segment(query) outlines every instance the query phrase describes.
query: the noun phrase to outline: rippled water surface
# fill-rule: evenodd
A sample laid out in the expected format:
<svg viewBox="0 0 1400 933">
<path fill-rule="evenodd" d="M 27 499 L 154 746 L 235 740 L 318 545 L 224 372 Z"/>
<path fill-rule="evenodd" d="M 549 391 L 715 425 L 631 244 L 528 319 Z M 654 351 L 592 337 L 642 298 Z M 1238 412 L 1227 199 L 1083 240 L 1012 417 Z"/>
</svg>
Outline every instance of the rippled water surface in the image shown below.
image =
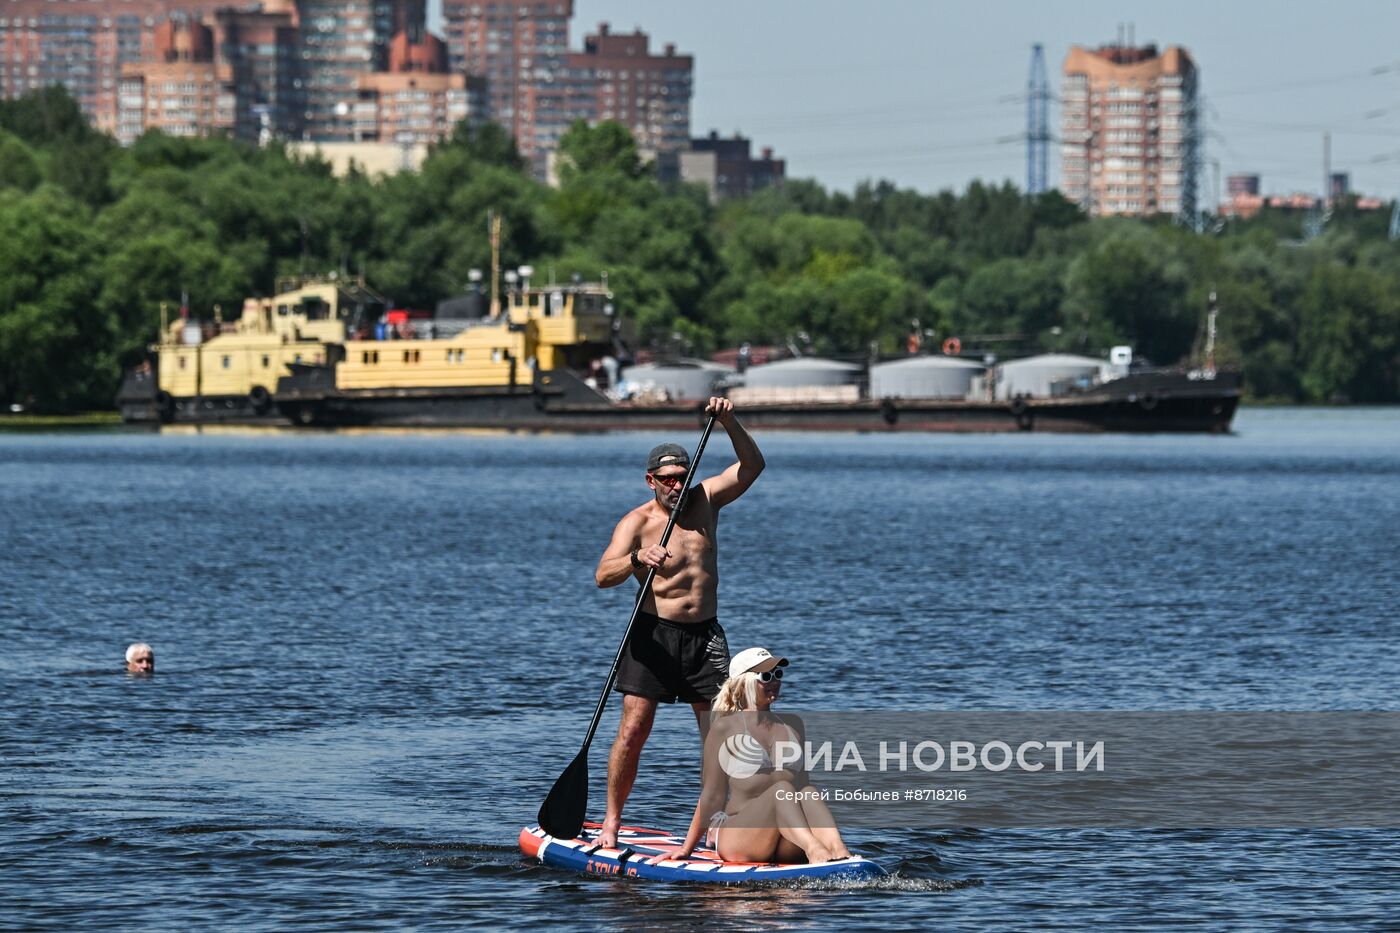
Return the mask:
<svg viewBox="0 0 1400 933">
<path fill-rule="evenodd" d="M 1400 842 L 1383 832 L 981 831 L 901 826 L 851 832 L 851 844 L 896 872 L 882 884 L 738 890 L 651 885 L 566 875 L 523 860 L 514 840 L 578 744 L 630 609 L 629 588 L 597 591 L 591 573 L 616 518 L 645 497 L 641 467 L 653 436 L 221 433 L 0 435 L 0 609 L 10 636 L 0 659 L 0 898 L 0 927 L 484 927 L 848 929 L 1382 927 L 1397 923 Z M 794 658 L 783 699 L 791 709 L 1396 709 L 1400 526 L 1400 411 L 1243 410 L 1233 437 L 760 435 L 770 470 L 721 521 L 721 617 L 734 648 L 763 643 Z M 695 802 L 694 725 L 688 709 L 664 708 L 647 749 L 628 820 L 682 828 Z M 121 673 L 121 651 L 134 639 L 155 645 L 158 674 L 142 680 Z M 594 751 L 592 811 L 601 816 L 604 757 L 616 703 Z M 717 433 L 701 471 L 721 468 L 733 454 Z"/>
</svg>

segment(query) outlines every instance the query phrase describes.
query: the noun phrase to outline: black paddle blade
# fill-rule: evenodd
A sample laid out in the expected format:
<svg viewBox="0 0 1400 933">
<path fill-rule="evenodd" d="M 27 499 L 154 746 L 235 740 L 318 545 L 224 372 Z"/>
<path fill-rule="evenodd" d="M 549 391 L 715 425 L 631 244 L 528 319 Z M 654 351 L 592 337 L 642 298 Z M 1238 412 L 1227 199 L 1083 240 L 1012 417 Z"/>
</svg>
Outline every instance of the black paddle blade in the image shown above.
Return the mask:
<svg viewBox="0 0 1400 933">
<path fill-rule="evenodd" d="M 544 831 L 555 838 L 572 839 L 578 836 L 583 827 L 588 795 L 588 773 L 587 750 L 586 746 L 559 777 L 538 812 L 538 823 Z"/>
</svg>

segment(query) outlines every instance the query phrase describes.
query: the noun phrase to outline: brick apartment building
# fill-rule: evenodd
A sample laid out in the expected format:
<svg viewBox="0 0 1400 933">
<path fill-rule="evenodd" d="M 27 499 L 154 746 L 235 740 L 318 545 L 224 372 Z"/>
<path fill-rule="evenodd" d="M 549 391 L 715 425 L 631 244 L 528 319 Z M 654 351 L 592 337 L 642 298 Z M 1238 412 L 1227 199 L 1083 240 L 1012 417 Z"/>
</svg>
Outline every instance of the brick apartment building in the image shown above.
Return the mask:
<svg viewBox="0 0 1400 933">
<path fill-rule="evenodd" d="M 229 134 L 251 142 L 281 139 L 355 143 L 375 141 L 414 144 L 440 139 L 462 118 L 494 119 L 508 130 L 538 175 L 544 176 L 549 154 L 574 120 L 616 120 L 631 129 L 641 150 L 660 155 L 688 150 L 693 59 L 669 45 L 654 55 L 644 32 L 614 34 L 603 23 L 578 52 L 568 51 L 572 0 L 444 0 L 445 41 L 426 34 L 426 0 L 1 0 L 0 5 L 0 97 L 15 97 L 55 82 L 66 86 L 98 128 L 128 143 L 152 127 L 177 135 Z"/>
<path fill-rule="evenodd" d="M 511 132 L 518 149 L 542 178 L 547 172 L 547 157 L 575 119 L 620 121 L 632 131 L 640 148 L 654 152 L 681 151 L 688 143 L 693 60 L 668 44 L 659 56 L 650 52 L 648 35 L 640 31 L 614 35 L 606 24 L 585 38 L 583 51 L 569 52 L 569 26 L 573 11 L 572 0 L 444 0 L 444 19 L 450 70 L 486 78 L 491 118 Z"/>
<path fill-rule="evenodd" d="M 546 149 L 539 144 L 540 117 L 547 123 L 559 119 L 568 58 L 569 22 L 573 12 L 573 0 L 443 0 L 444 29 L 448 48 L 449 71 L 484 77 L 487 83 L 490 118 L 509 131 L 522 155 L 539 169 Z"/>
<path fill-rule="evenodd" d="M 220 80 L 232 84 L 233 118 L 196 119 L 197 134 L 231 132 L 250 141 L 272 135 L 288 138 L 353 139 L 353 112 L 361 77 L 388 69 L 390 41 L 398 32 L 421 39 L 426 0 L 68 0 L 5 0 L 0 6 L 0 97 L 14 97 L 54 83 L 65 85 L 99 129 L 130 139 L 137 128 L 135 97 L 148 96 L 151 80 L 177 85 L 185 115 L 206 113 L 183 99 L 204 93 L 187 91 L 191 84 L 202 86 L 197 65 L 214 65 Z M 159 33 L 164 23 L 190 27 L 193 44 L 188 55 L 160 45 Z M 149 101 L 141 110 L 145 124 L 172 131 L 189 126 L 184 118 L 166 120 L 163 98 L 151 123 Z M 127 92 L 126 108 L 118 98 L 124 78 Z M 212 54 L 204 31 L 212 33 Z M 179 80 L 166 78 L 173 67 Z"/>
<path fill-rule="evenodd" d="M 451 134 L 454 124 L 469 119 L 480 120 L 488 108 L 485 79 L 460 73 L 448 73 L 448 50 L 442 40 L 425 33 L 420 41 L 413 42 L 407 32 L 399 32 L 390 43 L 388 70 L 360 76 L 353 116 L 355 139 L 402 144 L 431 143 Z"/>
<path fill-rule="evenodd" d="M 168 20 L 155 27 L 154 60 L 123 64 L 119 83 L 117 139 L 128 145 L 148 129 L 155 128 L 174 136 L 233 134 L 236 118 L 233 71 L 229 64 L 215 63 L 213 30 L 206 26 L 183 20 Z"/>
<path fill-rule="evenodd" d="M 215 30 L 220 60 L 228 63 L 232 69 L 235 88 L 235 135 L 241 139 L 265 141 L 270 138 L 301 139 L 305 133 L 306 109 L 302 77 L 301 49 L 297 10 L 290 0 L 264 0 L 261 9 L 221 8 L 215 12 Z"/>
<path fill-rule="evenodd" d="M 388 69 L 388 47 L 396 27 L 395 3 L 390 0 L 298 0 L 302 38 L 306 125 L 307 135 L 312 139 L 330 141 L 353 141 L 355 137 L 353 110 L 361 77 Z"/>
<path fill-rule="evenodd" d="M 1119 44 L 1091 50 L 1073 46 L 1064 61 L 1062 91 L 1062 193 L 1085 207 L 1093 215 L 1193 214 L 1197 208 L 1198 141 L 1196 106 L 1198 71 L 1187 50 L 1173 45 L 1159 54 L 1155 45 L 1136 47 Z"/>
<path fill-rule="evenodd" d="M 568 61 L 574 97 L 570 112 L 592 121 L 611 120 L 629 128 L 639 148 L 657 153 L 678 152 L 688 147 L 690 132 L 690 105 L 692 94 L 693 56 L 677 54 L 674 44 L 666 44 L 661 55 L 650 53 L 648 34 L 640 32 L 613 34 L 607 23 L 601 23 L 596 33 L 585 36 L 583 52 L 570 53 Z"/>
<path fill-rule="evenodd" d="M 0 97 L 13 98 L 52 84 L 64 84 L 101 131 L 116 134 L 118 119 L 118 93 L 123 64 L 157 60 L 156 27 L 170 19 L 199 21 L 230 0 L 5 0 L 0 6 Z"/>
</svg>

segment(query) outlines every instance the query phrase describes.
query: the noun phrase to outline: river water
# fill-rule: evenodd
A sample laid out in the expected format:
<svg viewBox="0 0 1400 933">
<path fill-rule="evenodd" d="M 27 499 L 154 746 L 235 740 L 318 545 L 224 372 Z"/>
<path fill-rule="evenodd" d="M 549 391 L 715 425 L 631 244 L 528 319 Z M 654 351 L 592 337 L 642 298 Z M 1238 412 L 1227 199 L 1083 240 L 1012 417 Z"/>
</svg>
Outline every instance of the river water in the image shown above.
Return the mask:
<svg viewBox="0 0 1400 933">
<path fill-rule="evenodd" d="M 536 436 L 442 433 L 212 432 L 0 434 L 0 609 L 10 636 L 0 659 L 0 890 L 2 927 L 527 928 L 564 923 L 579 929 L 1035 928 L 1208 929 L 1394 926 L 1400 842 L 1378 831 L 971 830 L 899 825 L 850 832 L 851 845 L 896 872 L 884 883 L 744 890 L 668 886 L 566 875 L 523 860 L 514 840 L 578 745 L 630 608 L 630 587 L 597 591 L 591 573 L 615 520 L 646 496 L 641 472 L 654 435 Z M 759 435 L 770 469 L 721 520 L 721 617 L 734 649 L 761 643 L 794 659 L 783 697 L 788 709 L 1019 710 L 1317 710 L 1397 708 L 1400 519 L 1400 410 L 1243 410 L 1232 437 Z M 694 721 L 686 709 L 662 708 L 628 812 L 629 822 L 683 828 L 695 801 Z M 124 646 L 139 639 L 156 647 L 156 676 L 131 678 L 120 670 Z M 593 753 L 591 812 L 599 816 L 613 703 Z M 701 471 L 718 470 L 733 454 L 717 430 Z"/>
</svg>

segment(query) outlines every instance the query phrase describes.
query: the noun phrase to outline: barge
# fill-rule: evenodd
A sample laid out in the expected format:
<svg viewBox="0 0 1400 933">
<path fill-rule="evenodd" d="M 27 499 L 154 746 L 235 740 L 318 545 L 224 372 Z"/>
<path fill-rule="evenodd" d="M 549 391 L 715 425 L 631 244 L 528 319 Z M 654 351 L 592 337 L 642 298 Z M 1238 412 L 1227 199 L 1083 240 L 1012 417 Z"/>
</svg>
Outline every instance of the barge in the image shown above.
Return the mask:
<svg viewBox="0 0 1400 933">
<path fill-rule="evenodd" d="M 384 312 L 385 301 L 358 280 L 319 279 L 290 283 L 271 300 L 249 299 L 239 322 L 212 333 L 186 321 L 164 327 L 151 361 L 126 376 L 119 401 L 123 418 L 131 422 L 260 423 L 315 427 L 439 427 L 555 431 L 670 430 L 702 424 L 705 398 L 620 397 L 597 363 L 624 353 L 630 334 L 614 310 L 606 284 L 576 282 L 532 288 L 524 276 L 520 286 L 457 317 L 402 322 L 376 339 L 365 339 Z M 1228 432 L 1243 389 L 1239 372 L 1230 370 L 1132 369 L 1125 366 L 1051 386 L 1048 391 L 999 398 L 994 385 L 963 397 L 871 397 L 868 381 L 836 396 L 743 399 L 740 403 L 746 426 L 767 430 L 896 432 Z"/>
</svg>

